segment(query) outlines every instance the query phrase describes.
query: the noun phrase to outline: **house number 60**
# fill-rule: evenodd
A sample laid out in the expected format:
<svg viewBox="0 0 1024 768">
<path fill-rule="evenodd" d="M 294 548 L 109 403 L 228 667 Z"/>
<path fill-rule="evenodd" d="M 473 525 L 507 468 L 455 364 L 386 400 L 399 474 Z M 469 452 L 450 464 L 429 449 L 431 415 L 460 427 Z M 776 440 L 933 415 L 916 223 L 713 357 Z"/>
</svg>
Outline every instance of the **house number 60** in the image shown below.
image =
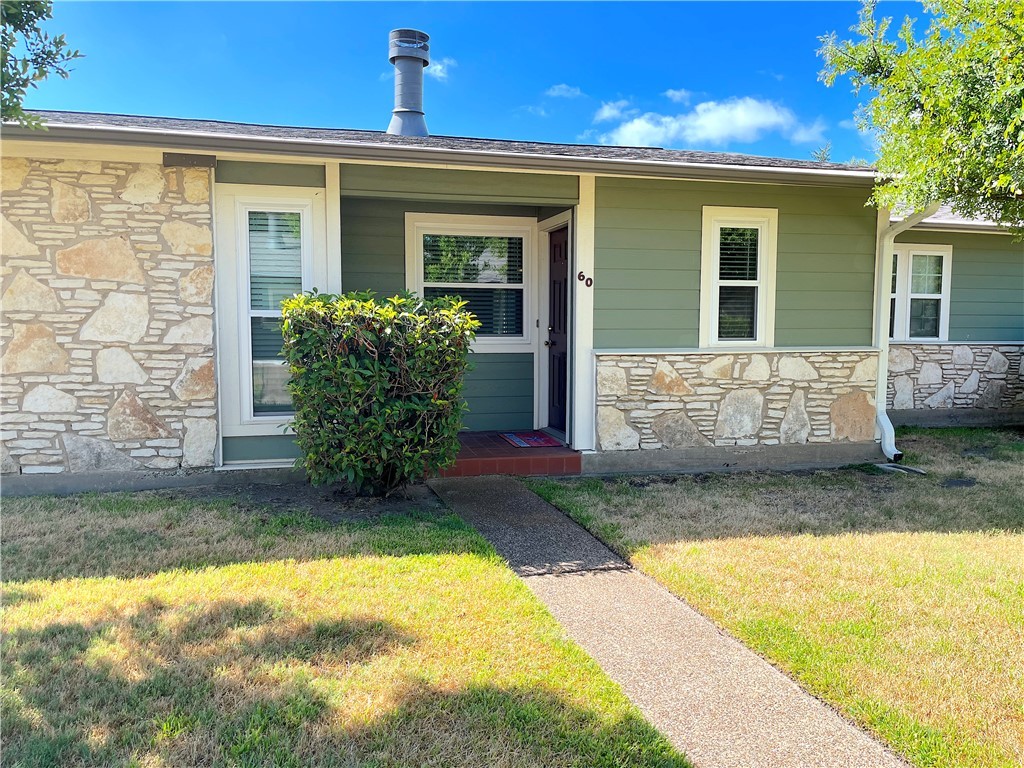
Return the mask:
<svg viewBox="0 0 1024 768">
<path fill-rule="evenodd" d="M 577 274 L 577 280 L 583 282 L 587 288 L 592 287 L 593 283 L 593 278 L 586 276 L 582 271 Z"/>
</svg>

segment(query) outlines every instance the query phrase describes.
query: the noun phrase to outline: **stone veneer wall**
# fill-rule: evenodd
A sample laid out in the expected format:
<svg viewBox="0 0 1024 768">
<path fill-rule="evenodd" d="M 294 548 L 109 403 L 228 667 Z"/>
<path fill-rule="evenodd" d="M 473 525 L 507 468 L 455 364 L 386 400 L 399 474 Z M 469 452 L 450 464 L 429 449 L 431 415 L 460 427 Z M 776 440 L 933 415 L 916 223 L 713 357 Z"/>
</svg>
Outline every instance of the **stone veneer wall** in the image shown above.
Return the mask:
<svg viewBox="0 0 1024 768">
<path fill-rule="evenodd" d="M 776 353 L 619 355 L 597 353 L 598 425 L 599 448 L 603 451 L 721 446 L 742 446 L 871 441 L 875 438 L 877 352 L 798 352 Z"/>
<path fill-rule="evenodd" d="M 1022 365 L 1024 345 L 1020 344 L 894 344 L 890 345 L 887 408 L 895 410 L 971 408 L 976 409 L 1001 409 L 1024 408 L 1024 369 Z"/>
<path fill-rule="evenodd" d="M 2 181 L 2 321 L 0 327 L 2 346 L 2 470 L 7 473 L 150 469 L 212 466 L 217 438 L 213 338 L 213 273 L 209 170 L 122 162 L 4 158 Z"/>
</svg>

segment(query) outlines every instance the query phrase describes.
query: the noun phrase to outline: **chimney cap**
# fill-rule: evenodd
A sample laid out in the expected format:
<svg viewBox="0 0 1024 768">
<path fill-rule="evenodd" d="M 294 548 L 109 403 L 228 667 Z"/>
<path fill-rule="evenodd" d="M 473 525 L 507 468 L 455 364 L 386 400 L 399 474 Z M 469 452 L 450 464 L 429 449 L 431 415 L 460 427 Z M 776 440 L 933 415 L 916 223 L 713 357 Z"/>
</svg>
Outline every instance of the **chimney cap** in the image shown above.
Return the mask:
<svg viewBox="0 0 1024 768">
<path fill-rule="evenodd" d="M 397 57 L 417 58 L 421 60 L 424 67 L 429 65 L 429 35 L 419 30 L 404 28 L 391 30 L 389 37 L 389 60 L 393 65 Z"/>
</svg>

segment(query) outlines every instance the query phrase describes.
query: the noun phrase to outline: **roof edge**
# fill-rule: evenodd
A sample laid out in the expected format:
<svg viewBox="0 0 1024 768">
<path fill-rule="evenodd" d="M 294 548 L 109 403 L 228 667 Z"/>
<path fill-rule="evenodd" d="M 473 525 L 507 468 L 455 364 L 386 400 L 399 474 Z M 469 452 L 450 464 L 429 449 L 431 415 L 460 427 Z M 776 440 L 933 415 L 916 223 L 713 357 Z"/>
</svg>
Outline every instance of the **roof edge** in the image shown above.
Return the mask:
<svg viewBox="0 0 1024 768">
<path fill-rule="evenodd" d="M 233 152 L 347 159 L 380 160 L 428 164 L 447 160 L 459 164 L 533 170 L 711 180 L 756 182 L 769 180 L 778 183 L 805 185 L 846 186 L 871 186 L 876 181 L 873 169 L 813 169 L 789 167 L 721 164 L 616 158 L 592 158 L 545 154 L 382 144 L 354 141 L 331 142 L 287 137 L 269 137 L 243 134 L 227 135 L 220 133 L 197 131 L 172 131 L 149 128 L 64 123 L 48 125 L 46 131 L 27 130 L 18 126 L 5 126 L 6 138 L 31 141 L 55 141 Z"/>
</svg>

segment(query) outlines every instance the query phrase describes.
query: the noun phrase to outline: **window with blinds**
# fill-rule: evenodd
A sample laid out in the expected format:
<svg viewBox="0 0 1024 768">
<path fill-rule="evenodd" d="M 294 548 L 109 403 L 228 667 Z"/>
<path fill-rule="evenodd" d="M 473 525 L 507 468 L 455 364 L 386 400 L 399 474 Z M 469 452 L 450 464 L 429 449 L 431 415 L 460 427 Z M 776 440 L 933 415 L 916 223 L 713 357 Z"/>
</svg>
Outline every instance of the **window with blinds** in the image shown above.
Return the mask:
<svg viewBox="0 0 1024 768">
<path fill-rule="evenodd" d="M 249 210 L 247 214 L 247 250 L 249 270 L 249 324 L 252 378 L 253 416 L 288 414 L 293 408 L 287 386 L 289 376 L 287 368 L 280 355 L 283 344 L 281 328 L 281 301 L 302 291 L 303 223 L 300 212 Z"/>
<path fill-rule="evenodd" d="M 757 337 L 757 322 L 759 279 L 759 252 L 760 232 L 759 228 L 722 226 L 718 230 L 718 340 L 723 341 L 755 341 Z"/>
<path fill-rule="evenodd" d="M 427 233 L 422 235 L 423 294 L 426 298 L 458 296 L 467 302 L 469 311 L 475 314 L 481 325 L 477 332 L 478 337 L 520 337 L 524 335 L 525 284 L 524 279 L 524 237 Z"/>
</svg>

